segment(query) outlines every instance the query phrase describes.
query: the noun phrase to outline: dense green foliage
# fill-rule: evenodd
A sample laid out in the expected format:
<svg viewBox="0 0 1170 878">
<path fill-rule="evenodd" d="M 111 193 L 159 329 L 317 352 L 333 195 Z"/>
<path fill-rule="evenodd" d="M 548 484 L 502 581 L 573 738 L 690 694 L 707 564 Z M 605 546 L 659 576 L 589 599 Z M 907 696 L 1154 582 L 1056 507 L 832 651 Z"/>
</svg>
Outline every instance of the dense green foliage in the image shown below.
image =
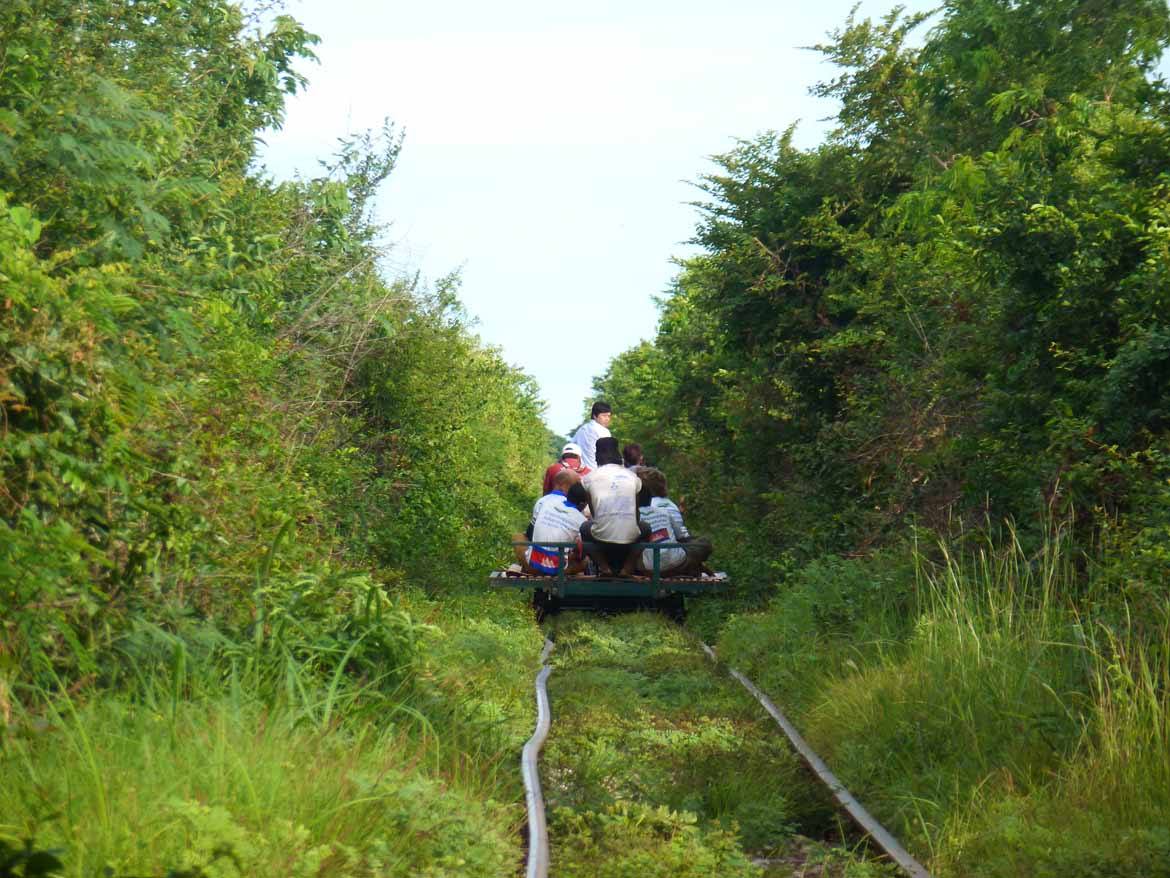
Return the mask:
<svg viewBox="0 0 1170 878">
<path fill-rule="evenodd" d="M 311 585 L 329 591 L 347 575 L 376 567 L 383 582 L 403 570 L 425 584 L 452 584 L 491 559 L 493 539 L 516 523 L 521 496 L 541 464 L 546 436 L 532 384 L 469 334 L 458 308 L 453 278 L 430 291 L 379 274 L 377 230 L 368 220 L 369 198 L 393 167 L 401 141 L 392 130 L 343 141 L 326 176 L 277 185 L 249 167 L 259 130 L 279 122 L 283 97 L 302 83 L 291 67 L 314 41 L 291 20 L 278 16 L 263 29 L 226 1 L 70 4 L 28 0 L 0 10 L 0 258 L 0 423 L 0 564 L 3 658 L 9 673 L 42 675 L 109 641 L 133 610 L 171 600 L 226 621 L 247 622 L 263 604 Z"/>
<path fill-rule="evenodd" d="M 794 574 L 766 612 L 735 616 L 720 635 L 720 652 L 783 702 L 817 749 L 864 802 L 939 874 L 994 876 L 1159 876 L 1169 874 L 1170 750 L 1170 627 L 1165 619 L 1135 618 L 1126 626 L 1107 616 L 1069 607 L 1059 596 L 1076 582 L 1076 560 L 1066 532 L 1052 534 L 1037 556 L 1010 540 L 961 557 L 945 551 L 937 562 L 920 555 L 909 565 L 900 553 L 889 551 L 861 559 L 822 559 Z"/>
<path fill-rule="evenodd" d="M 520 604 L 495 600 L 428 600 L 415 591 L 400 589 L 391 606 L 381 606 L 369 592 L 352 613 L 338 614 L 331 601 L 304 601 L 279 616 L 263 638 L 234 636 L 209 621 L 175 618 L 137 620 L 100 664 L 111 680 L 82 692 L 26 689 L 6 719 L 0 752 L 0 839 L 31 839 L 40 850 L 56 850 L 65 875 L 360 875 L 495 876 L 507 871 L 520 855 L 515 829 L 524 817 L 513 755 L 529 732 L 529 662 L 540 641 Z"/>
<path fill-rule="evenodd" d="M 822 146 L 807 151 L 793 147 L 791 133 L 764 135 L 719 158 L 720 172 L 703 179 L 708 202 L 695 239 L 705 252 L 687 261 L 663 310 L 656 341 L 619 356 L 596 384 L 621 413 L 625 433 L 649 446 L 651 458 L 670 466 L 708 519 L 738 505 L 763 521 L 767 537 L 802 559 L 881 543 L 914 519 L 934 527 L 1007 516 L 1030 522 L 1043 506 L 1077 510 L 1086 540 L 1094 528 L 1125 553 L 1113 584 L 1158 594 L 1170 538 L 1168 481 L 1170 273 L 1170 95 L 1152 69 L 1170 39 L 1170 16 L 1161 1 L 1118 4 L 957 0 L 944 4 L 919 48 L 906 39 L 922 19 L 892 14 L 880 23 L 851 20 L 822 51 L 842 72 L 816 91 L 841 101 L 837 128 Z"/>
<path fill-rule="evenodd" d="M 890 15 L 877 23 L 852 19 L 820 49 L 839 73 L 814 91 L 840 101 L 836 127 L 820 147 L 798 150 L 790 130 L 739 144 L 702 183 L 701 254 L 687 260 L 663 306 L 656 339 L 617 356 L 595 386 L 620 415 L 623 439 L 636 439 L 668 473 L 692 517 L 716 536 L 716 560 L 739 580 L 738 600 L 692 614 L 692 620 L 787 706 L 846 782 L 940 874 L 990 875 L 1166 875 L 1170 731 L 1170 576 L 1170 91 L 1156 69 L 1170 40 L 1170 13 L 1162 0 L 1104 4 L 1062 0 L 950 0 L 929 16 Z"/>
<path fill-rule="evenodd" d="M 371 203 L 403 145 L 393 126 L 343 140 L 318 178 L 277 183 L 254 165 L 258 134 L 279 121 L 315 41 L 293 19 L 219 0 L 9 0 L 0 6 L 0 777 L 0 869 L 26 874 L 502 874 L 519 862 L 520 789 L 509 763 L 528 728 L 529 665 L 540 639 L 519 600 L 466 595 L 522 518 L 551 441 L 531 382 L 473 336 L 457 304 L 458 277 L 427 284 L 385 274 Z M 1170 744 L 1170 606 L 1170 92 L 1155 70 L 1170 35 L 1164 0 L 951 0 L 929 19 L 850 20 L 822 50 L 841 72 L 818 91 L 841 102 L 836 131 L 818 148 L 796 149 L 789 131 L 740 144 L 703 183 L 702 254 L 685 262 L 654 340 L 617 357 L 596 388 L 616 407 L 621 438 L 641 441 L 737 577 L 739 603 L 695 612 L 726 654 L 783 699 L 846 779 L 942 873 L 1103 876 L 1166 873 Z M 581 657 L 557 708 L 575 716 L 549 754 L 565 780 L 552 795 L 570 870 L 755 871 L 743 852 L 776 846 L 793 822 L 823 817 L 780 786 L 737 784 L 732 769 L 792 774 L 771 737 L 756 737 L 748 705 L 718 689 L 661 627 L 638 618 L 612 628 L 567 627 L 563 654 Z"/>
<path fill-rule="evenodd" d="M 402 146 L 394 127 L 344 140 L 319 178 L 277 184 L 253 164 L 259 133 L 280 122 L 284 98 L 305 84 L 297 71 L 316 40 L 289 17 L 243 10 L 227 0 L 16 0 L 0 4 L 0 776 L 0 859 L 20 874 L 171 874 L 498 874 L 517 859 L 518 781 L 495 767 L 516 748 L 528 714 L 526 661 L 540 642 L 516 601 L 460 602 L 522 517 L 549 443 L 533 385 L 472 334 L 457 302 L 457 277 L 433 285 L 385 276 L 369 205 Z"/>
</svg>

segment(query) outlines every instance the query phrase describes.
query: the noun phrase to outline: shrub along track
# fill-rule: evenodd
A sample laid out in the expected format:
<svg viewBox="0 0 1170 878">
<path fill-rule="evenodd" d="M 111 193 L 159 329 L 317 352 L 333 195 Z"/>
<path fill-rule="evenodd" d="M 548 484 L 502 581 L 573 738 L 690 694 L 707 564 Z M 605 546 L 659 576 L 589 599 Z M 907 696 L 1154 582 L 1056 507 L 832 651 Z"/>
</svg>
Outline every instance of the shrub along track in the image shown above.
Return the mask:
<svg viewBox="0 0 1170 878">
<path fill-rule="evenodd" d="M 892 866 L 871 862 L 841 847 L 837 812 L 829 794 L 815 783 L 759 704 L 704 656 L 697 638 L 657 615 L 638 613 L 607 618 L 578 614 L 556 616 L 547 627 L 557 646 L 551 657 L 552 675 L 545 675 L 553 720 L 540 771 L 551 849 L 551 876 L 762 876 L 898 874 Z M 530 859 L 529 876 L 542 874 Z"/>
</svg>

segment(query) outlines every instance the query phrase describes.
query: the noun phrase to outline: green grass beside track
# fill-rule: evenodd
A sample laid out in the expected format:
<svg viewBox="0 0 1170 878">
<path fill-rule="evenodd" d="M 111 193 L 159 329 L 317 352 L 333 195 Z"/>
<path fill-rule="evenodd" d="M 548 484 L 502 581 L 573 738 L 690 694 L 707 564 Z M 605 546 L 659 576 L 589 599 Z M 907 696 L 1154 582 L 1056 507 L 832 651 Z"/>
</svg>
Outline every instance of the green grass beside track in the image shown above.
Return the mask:
<svg viewBox="0 0 1170 878">
<path fill-rule="evenodd" d="M 1069 597 L 1078 593 L 1074 560 L 1058 534 L 1036 553 L 1026 553 L 1014 539 L 960 555 L 940 547 L 932 560 L 889 552 L 866 559 L 816 561 L 792 578 L 766 611 L 733 617 L 722 630 L 718 652 L 776 698 L 846 785 L 937 875 L 989 878 L 1117 878 L 1170 876 L 1170 607 L 1159 616 L 1129 617 L 1123 605 L 1080 610 Z"/>
<path fill-rule="evenodd" d="M 100 666 L 122 668 L 122 675 L 76 692 L 25 692 L 0 734 L 0 837 L 12 844 L 34 837 L 37 849 L 56 849 L 67 876 L 310 876 L 500 876 L 512 873 L 523 856 L 519 830 L 525 817 L 514 755 L 530 731 L 531 673 L 541 641 L 522 603 L 499 596 L 431 599 L 406 591 L 376 624 L 357 625 L 357 615 L 330 638 L 308 626 L 260 642 L 233 639 L 201 622 L 165 629 L 145 625 Z M 362 644 L 377 640 L 378 651 L 362 657 Z"/>
</svg>

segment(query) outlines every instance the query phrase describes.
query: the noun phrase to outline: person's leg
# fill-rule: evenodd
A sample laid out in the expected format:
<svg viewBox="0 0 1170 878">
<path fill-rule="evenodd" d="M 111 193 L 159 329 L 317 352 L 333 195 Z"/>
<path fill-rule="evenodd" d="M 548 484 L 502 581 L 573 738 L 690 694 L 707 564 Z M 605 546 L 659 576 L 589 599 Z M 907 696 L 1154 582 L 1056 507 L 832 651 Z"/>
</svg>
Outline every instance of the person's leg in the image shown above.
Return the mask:
<svg viewBox="0 0 1170 878">
<path fill-rule="evenodd" d="M 634 568 L 636 574 L 650 576 L 652 573 L 652 565 L 648 565 L 645 560 L 644 551 L 640 549 L 633 552 L 635 557 Z"/>
<path fill-rule="evenodd" d="M 603 557 L 606 568 L 603 575 L 616 575 L 616 571 L 620 571 L 625 561 L 628 548 L 625 544 L 620 544 L 602 541 L 594 541 Z"/>
<path fill-rule="evenodd" d="M 643 550 L 636 550 L 630 545 L 625 545 L 624 554 L 621 565 L 621 575 L 631 575 L 637 572 L 641 572 Z M 638 518 L 639 535 L 635 542 L 642 543 L 648 542 L 651 534 L 651 528 L 644 520 Z"/>
<path fill-rule="evenodd" d="M 590 520 L 582 524 L 580 530 L 584 548 L 588 557 L 592 559 L 599 573 L 603 575 L 612 575 L 612 571 L 603 546 L 594 540 L 591 532 L 594 521 Z"/>
<path fill-rule="evenodd" d="M 633 544 L 626 544 L 622 546 L 623 554 L 620 570 L 621 575 L 626 576 L 633 575 L 639 557 L 642 553 L 633 549 Z"/>
<path fill-rule="evenodd" d="M 514 552 L 517 562 L 523 567 L 527 566 L 526 551 L 526 546 L 517 544 L 528 541 L 524 533 L 515 533 L 512 538 Z"/>
<path fill-rule="evenodd" d="M 528 554 L 529 545 L 514 545 L 515 555 L 523 573 L 527 575 L 542 576 L 550 575 L 545 571 L 539 570 L 535 568 L 529 563 Z M 513 544 L 523 541 L 527 541 L 526 534 L 515 534 L 513 538 Z"/>
<path fill-rule="evenodd" d="M 697 537 L 683 544 L 687 555 L 685 563 L 672 572 L 678 575 L 697 575 L 702 572 L 703 565 L 713 552 L 713 546 L 710 540 L 704 537 Z"/>
</svg>

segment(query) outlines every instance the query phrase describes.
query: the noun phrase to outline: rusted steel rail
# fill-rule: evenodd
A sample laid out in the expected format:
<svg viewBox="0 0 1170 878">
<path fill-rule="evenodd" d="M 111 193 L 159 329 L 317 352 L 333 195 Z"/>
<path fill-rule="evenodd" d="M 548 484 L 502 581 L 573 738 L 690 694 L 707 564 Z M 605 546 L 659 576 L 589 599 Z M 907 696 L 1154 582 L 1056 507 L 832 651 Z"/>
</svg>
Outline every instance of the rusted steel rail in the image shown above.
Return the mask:
<svg viewBox="0 0 1170 878">
<path fill-rule="evenodd" d="M 523 747 L 521 759 L 521 769 L 525 788 L 528 819 L 528 853 L 526 878 L 547 878 L 549 869 L 549 846 L 544 802 L 538 774 L 538 757 L 549 731 L 551 716 L 546 684 L 552 669 L 547 662 L 555 643 L 547 637 L 540 658 L 541 668 L 536 677 L 537 722 L 534 734 Z"/>
<path fill-rule="evenodd" d="M 837 801 L 856 823 L 886 854 L 893 861 L 912 878 L 931 878 L 930 874 L 861 804 L 844 786 L 780 710 L 752 681 L 735 669 L 728 666 L 728 673 L 749 691 L 773 718 L 783 731 L 806 764 L 829 789 Z M 702 648 L 714 663 L 719 661 L 714 650 L 705 643 L 701 643 Z"/>
</svg>

